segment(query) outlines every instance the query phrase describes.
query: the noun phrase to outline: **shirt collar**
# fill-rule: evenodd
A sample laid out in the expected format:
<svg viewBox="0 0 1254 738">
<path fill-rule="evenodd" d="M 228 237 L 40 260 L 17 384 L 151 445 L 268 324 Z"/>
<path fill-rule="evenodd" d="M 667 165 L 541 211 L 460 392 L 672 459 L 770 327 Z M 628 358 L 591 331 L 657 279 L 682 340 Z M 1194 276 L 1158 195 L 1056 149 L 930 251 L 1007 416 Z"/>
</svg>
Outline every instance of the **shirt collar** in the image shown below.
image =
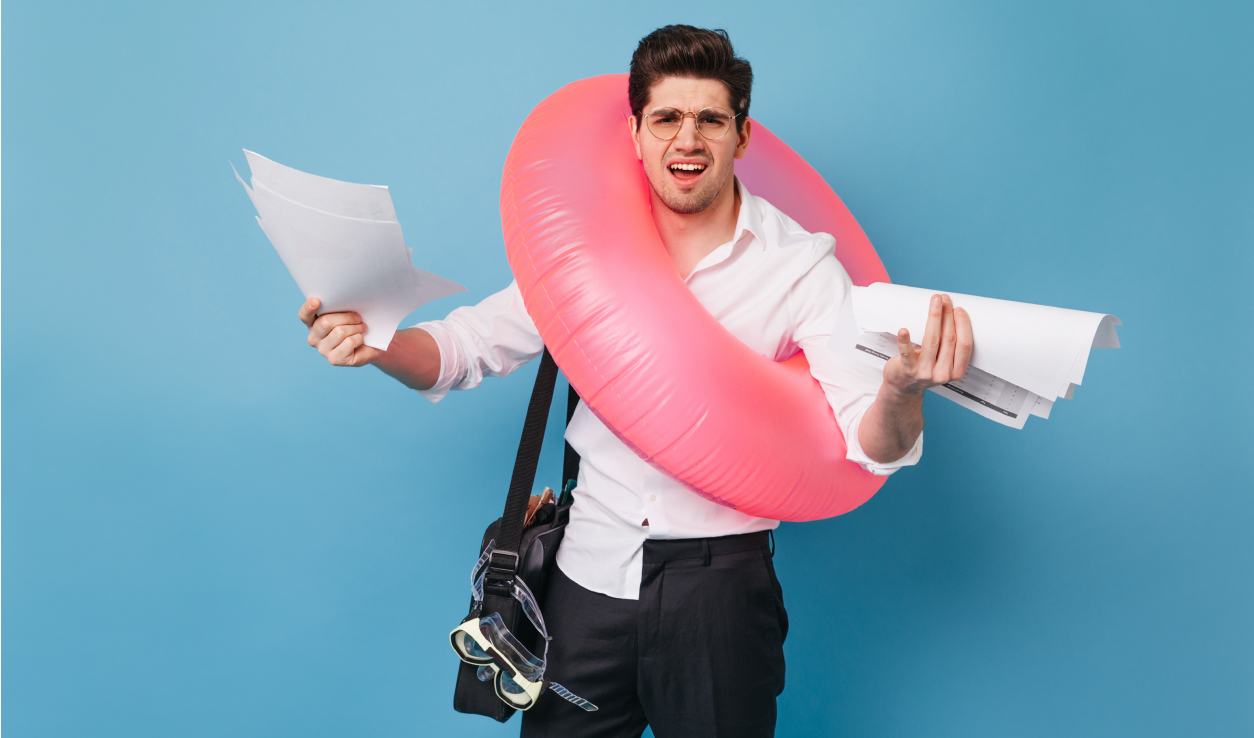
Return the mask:
<svg viewBox="0 0 1254 738">
<path fill-rule="evenodd" d="M 688 280 L 698 272 L 720 264 L 733 256 L 742 247 L 746 248 L 751 244 L 764 245 L 761 209 L 737 176 L 735 181 L 740 195 L 740 206 L 735 229 L 732 239 L 713 250 L 696 265 L 688 276 Z"/>
</svg>

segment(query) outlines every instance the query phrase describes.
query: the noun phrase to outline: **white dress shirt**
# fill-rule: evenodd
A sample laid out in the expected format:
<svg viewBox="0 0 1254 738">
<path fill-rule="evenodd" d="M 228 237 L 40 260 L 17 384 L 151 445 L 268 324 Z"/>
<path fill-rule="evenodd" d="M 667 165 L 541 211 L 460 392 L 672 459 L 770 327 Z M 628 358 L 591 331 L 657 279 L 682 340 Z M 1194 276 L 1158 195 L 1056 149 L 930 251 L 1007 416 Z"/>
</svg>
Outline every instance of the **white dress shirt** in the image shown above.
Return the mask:
<svg viewBox="0 0 1254 738">
<path fill-rule="evenodd" d="M 762 198 L 753 197 L 740 183 L 741 205 L 733 238 L 707 255 L 685 280 L 688 287 L 707 310 L 736 337 L 762 355 L 778 362 L 804 350 L 813 376 L 820 382 L 846 440 L 847 458 L 880 476 L 917 462 L 921 455 L 922 436 L 902 459 L 888 464 L 875 463 L 862 452 L 857 436 L 861 418 L 874 399 L 882 380 L 881 372 L 828 348 L 829 339 L 841 320 L 851 324 L 840 328 L 853 333 L 849 276 L 834 255 L 835 238 L 825 233 L 810 234 Z M 557 564 L 570 579 L 587 589 L 620 599 L 638 599 L 644 540 L 725 536 L 774 529 L 778 521 L 749 516 L 701 497 L 649 465 L 624 445 L 581 401 L 564 436 L 582 457 L 569 523 L 557 557 Z M 525 308 L 520 291 L 515 283 L 477 304 L 456 309 L 444 320 L 418 324 L 432 335 L 440 350 L 441 370 L 435 386 L 419 393 L 436 403 L 451 390 L 476 388 L 485 376 L 504 376 L 540 355 L 544 345 Z"/>
</svg>

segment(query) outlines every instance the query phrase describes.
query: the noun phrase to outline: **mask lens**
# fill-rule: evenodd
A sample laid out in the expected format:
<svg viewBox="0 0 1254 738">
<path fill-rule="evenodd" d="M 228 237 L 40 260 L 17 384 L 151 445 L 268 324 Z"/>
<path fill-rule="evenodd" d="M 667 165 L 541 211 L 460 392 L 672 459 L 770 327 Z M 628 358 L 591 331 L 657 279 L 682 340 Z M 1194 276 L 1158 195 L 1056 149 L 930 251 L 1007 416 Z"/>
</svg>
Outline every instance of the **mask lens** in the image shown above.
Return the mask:
<svg viewBox="0 0 1254 738">
<path fill-rule="evenodd" d="M 491 657 L 478 643 L 472 635 L 458 628 L 451 636 L 451 644 L 461 659 L 473 664 L 484 664 L 492 661 Z M 475 625 L 472 620 L 470 627 Z"/>
<path fill-rule="evenodd" d="M 497 695 L 517 708 L 524 709 L 529 708 L 533 700 L 526 690 L 504 671 L 500 671 L 497 675 L 497 679 L 495 683 Z"/>
<path fill-rule="evenodd" d="M 502 677 L 501 682 L 502 690 L 511 695 L 519 695 L 524 694 L 524 689 L 518 685 L 510 675 L 506 673 L 502 673 Z"/>
<path fill-rule="evenodd" d="M 467 655 L 475 658 L 490 659 L 490 656 L 481 648 L 476 640 L 470 635 L 466 633 L 461 633 L 462 643 L 462 650 Z"/>
</svg>

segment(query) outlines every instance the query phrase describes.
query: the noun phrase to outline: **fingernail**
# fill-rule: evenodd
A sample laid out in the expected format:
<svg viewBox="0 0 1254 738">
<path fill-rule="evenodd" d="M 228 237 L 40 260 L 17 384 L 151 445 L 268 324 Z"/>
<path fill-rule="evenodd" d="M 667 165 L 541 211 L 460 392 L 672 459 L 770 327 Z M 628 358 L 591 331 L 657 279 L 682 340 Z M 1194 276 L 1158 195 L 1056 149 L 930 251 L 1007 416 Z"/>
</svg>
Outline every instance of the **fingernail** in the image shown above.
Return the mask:
<svg viewBox="0 0 1254 738">
<path fill-rule="evenodd" d="M 942 299 L 946 304 L 950 304 L 952 302 L 950 296 L 946 295 L 942 295 Z"/>
<path fill-rule="evenodd" d="M 932 299 L 932 306 L 939 306 L 941 303 L 941 299 L 939 295 L 934 295 Z"/>
</svg>

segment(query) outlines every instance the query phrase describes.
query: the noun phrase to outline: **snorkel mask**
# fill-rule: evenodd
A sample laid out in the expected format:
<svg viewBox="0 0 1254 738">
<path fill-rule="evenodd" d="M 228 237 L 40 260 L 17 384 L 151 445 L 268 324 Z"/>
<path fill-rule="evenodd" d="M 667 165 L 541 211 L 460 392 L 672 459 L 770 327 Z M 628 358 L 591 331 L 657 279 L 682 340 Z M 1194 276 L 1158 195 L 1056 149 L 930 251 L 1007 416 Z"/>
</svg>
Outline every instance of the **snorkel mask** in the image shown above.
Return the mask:
<svg viewBox="0 0 1254 738">
<path fill-rule="evenodd" d="M 598 707 L 544 677 L 550 638 L 535 597 L 520 577 L 514 577 L 511 593 L 543 640 L 543 655 L 538 658 L 509 631 L 499 613 L 482 614 L 483 590 L 488 561 L 494 549 L 495 539 L 487 545 L 472 571 L 471 580 L 475 606 L 468 617 L 450 633 L 450 644 L 461 660 L 478 667 L 477 675 L 480 680 L 493 682 L 496 695 L 509 706 L 524 711 L 534 706 L 546 688 L 584 710 L 597 711 Z"/>
</svg>

